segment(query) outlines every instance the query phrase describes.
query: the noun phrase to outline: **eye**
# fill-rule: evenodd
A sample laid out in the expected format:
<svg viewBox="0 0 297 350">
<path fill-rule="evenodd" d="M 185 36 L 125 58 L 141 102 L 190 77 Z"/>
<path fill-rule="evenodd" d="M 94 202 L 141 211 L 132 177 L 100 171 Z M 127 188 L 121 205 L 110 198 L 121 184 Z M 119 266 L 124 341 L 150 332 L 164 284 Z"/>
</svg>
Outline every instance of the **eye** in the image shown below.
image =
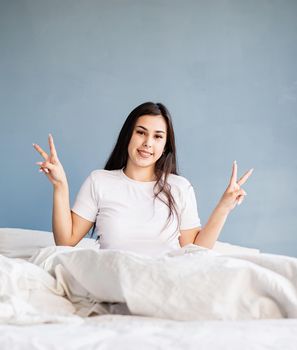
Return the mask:
<svg viewBox="0 0 297 350">
<path fill-rule="evenodd" d="M 145 133 L 142 131 L 137 131 L 137 133 L 142 135 L 143 134 Z"/>
<path fill-rule="evenodd" d="M 156 137 L 162 139 L 163 137 L 159 135 L 156 135 Z"/>
</svg>

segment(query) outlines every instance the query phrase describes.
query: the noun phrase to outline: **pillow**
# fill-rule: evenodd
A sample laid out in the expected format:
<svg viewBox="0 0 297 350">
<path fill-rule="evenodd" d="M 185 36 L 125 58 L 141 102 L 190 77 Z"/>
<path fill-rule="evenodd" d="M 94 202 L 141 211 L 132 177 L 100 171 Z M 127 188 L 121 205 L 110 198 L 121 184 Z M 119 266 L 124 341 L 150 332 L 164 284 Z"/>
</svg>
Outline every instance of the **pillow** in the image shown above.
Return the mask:
<svg viewBox="0 0 297 350">
<path fill-rule="evenodd" d="M 234 245 L 230 244 L 225 242 L 217 241 L 214 246 L 213 249 L 215 251 L 224 254 L 235 254 L 239 253 L 248 254 L 259 254 L 260 252 L 260 250 L 259 249 L 243 247 L 242 246 Z"/>
<path fill-rule="evenodd" d="M 14 228 L 0 228 L 0 254 L 12 258 L 21 258 L 26 260 L 30 258 L 38 249 L 50 246 L 55 246 L 54 236 L 52 232 L 26 229 Z M 89 248 L 100 247 L 97 240 L 88 238 L 84 238 L 75 246 L 80 247 Z"/>
<path fill-rule="evenodd" d="M 52 232 L 15 228 L 0 228 L 0 254 L 12 258 L 16 258 L 29 259 L 38 249 L 50 246 L 55 246 L 54 238 Z M 259 250 L 230 244 L 228 243 L 217 241 L 214 246 L 213 250 L 223 254 L 242 253 L 254 254 L 259 252 Z M 84 238 L 75 246 L 86 248 L 100 248 L 99 242 L 94 239 Z"/>
</svg>

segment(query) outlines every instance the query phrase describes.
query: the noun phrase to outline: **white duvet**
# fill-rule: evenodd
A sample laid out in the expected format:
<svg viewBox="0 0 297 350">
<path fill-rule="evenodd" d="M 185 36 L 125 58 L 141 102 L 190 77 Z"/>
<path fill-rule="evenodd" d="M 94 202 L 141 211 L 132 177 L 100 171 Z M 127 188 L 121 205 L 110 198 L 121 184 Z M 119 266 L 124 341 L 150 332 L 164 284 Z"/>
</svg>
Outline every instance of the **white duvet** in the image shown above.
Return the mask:
<svg viewBox="0 0 297 350">
<path fill-rule="evenodd" d="M 51 247 L 42 249 L 28 261 L 0 256 L 0 322 L 12 324 L 29 324 L 49 322 L 82 322 L 82 317 L 99 314 L 120 313 L 178 320 L 235 320 L 271 318 L 297 318 L 297 258 L 270 254 L 238 254 L 226 255 L 192 245 L 183 248 L 158 258 L 152 258 L 128 252 L 115 250 L 99 250 L 87 248 Z"/>
</svg>

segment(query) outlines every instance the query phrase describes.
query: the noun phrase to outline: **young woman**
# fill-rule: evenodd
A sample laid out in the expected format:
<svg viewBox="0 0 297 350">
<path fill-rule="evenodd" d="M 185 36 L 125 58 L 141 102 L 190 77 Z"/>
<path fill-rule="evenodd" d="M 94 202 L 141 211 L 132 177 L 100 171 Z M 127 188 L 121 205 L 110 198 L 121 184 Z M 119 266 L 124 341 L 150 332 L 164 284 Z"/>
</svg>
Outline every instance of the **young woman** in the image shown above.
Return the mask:
<svg viewBox="0 0 297 350">
<path fill-rule="evenodd" d="M 150 255 L 156 255 L 191 243 L 208 248 L 213 247 L 229 214 L 234 207 L 242 202 L 246 193 L 240 186 L 246 182 L 254 169 L 249 170 L 237 181 L 237 164 L 234 160 L 231 178 L 227 188 L 211 215 L 205 226 L 201 227 L 194 190 L 189 181 L 177 173 L 175 140 L 171 117 L 166 107 L 160 103 L 146 102 L 135 108 L 128 116 L 121 130 L 115 146 L 104 168 L 92 171 L 81 187 L 71 210 L 69 203 L 69 190 L 66 175 L 57 155 L 52 135 L 49 135 L 50 154 L 48 155 L 38 144 L 32 144 L 45 161 L 36 163 L 54 186 L 52 226 L 56 245 L 68 245 L 75 246 L 92 228 L 99 237 L 100 248 L 129 250 Z"/>
</svg>

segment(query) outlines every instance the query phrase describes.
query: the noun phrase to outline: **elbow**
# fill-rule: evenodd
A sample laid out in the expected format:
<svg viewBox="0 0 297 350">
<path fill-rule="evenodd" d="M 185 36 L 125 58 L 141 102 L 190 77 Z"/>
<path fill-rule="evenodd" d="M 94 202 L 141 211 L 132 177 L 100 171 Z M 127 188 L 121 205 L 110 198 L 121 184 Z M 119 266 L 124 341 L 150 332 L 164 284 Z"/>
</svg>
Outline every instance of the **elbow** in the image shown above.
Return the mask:
<svg viewBox="0 0 297 350">
<path fill-rule="evenodd" d="M 74 247 L 76 244 L 77 243 L 70 241 L 72 240 L 55 240 L 55 245 L 58 246 L 70 246 Z"/>
<path fill-rule="evenodd" d="M 209 241 L 205 236 L 200 234 L 200 236 L 199 237 L 199 233 L 203 232 L 202 231 L 202 229 L 200 229 L 197 234 L 196 236 L 193 244 L 197 245 L 203 248 L 212 249 L 213 249 L 215 242 Z"/>
<path fill-rule="evenodd" d="M 74 247 L 77 245 L 73 243 L 61 242 L 59 242 L 54 244 L 57 246 L 69 246 Z"/>
<path fill-rule="evenodd" d="M 200 240 L 197 240 L 193 243 L 203 248 L 212 249 L 213 249 L 214 245 L 214 244 L 207 242 L 206 242 L 202 240 L 198 241 Z"/>
</svg>

